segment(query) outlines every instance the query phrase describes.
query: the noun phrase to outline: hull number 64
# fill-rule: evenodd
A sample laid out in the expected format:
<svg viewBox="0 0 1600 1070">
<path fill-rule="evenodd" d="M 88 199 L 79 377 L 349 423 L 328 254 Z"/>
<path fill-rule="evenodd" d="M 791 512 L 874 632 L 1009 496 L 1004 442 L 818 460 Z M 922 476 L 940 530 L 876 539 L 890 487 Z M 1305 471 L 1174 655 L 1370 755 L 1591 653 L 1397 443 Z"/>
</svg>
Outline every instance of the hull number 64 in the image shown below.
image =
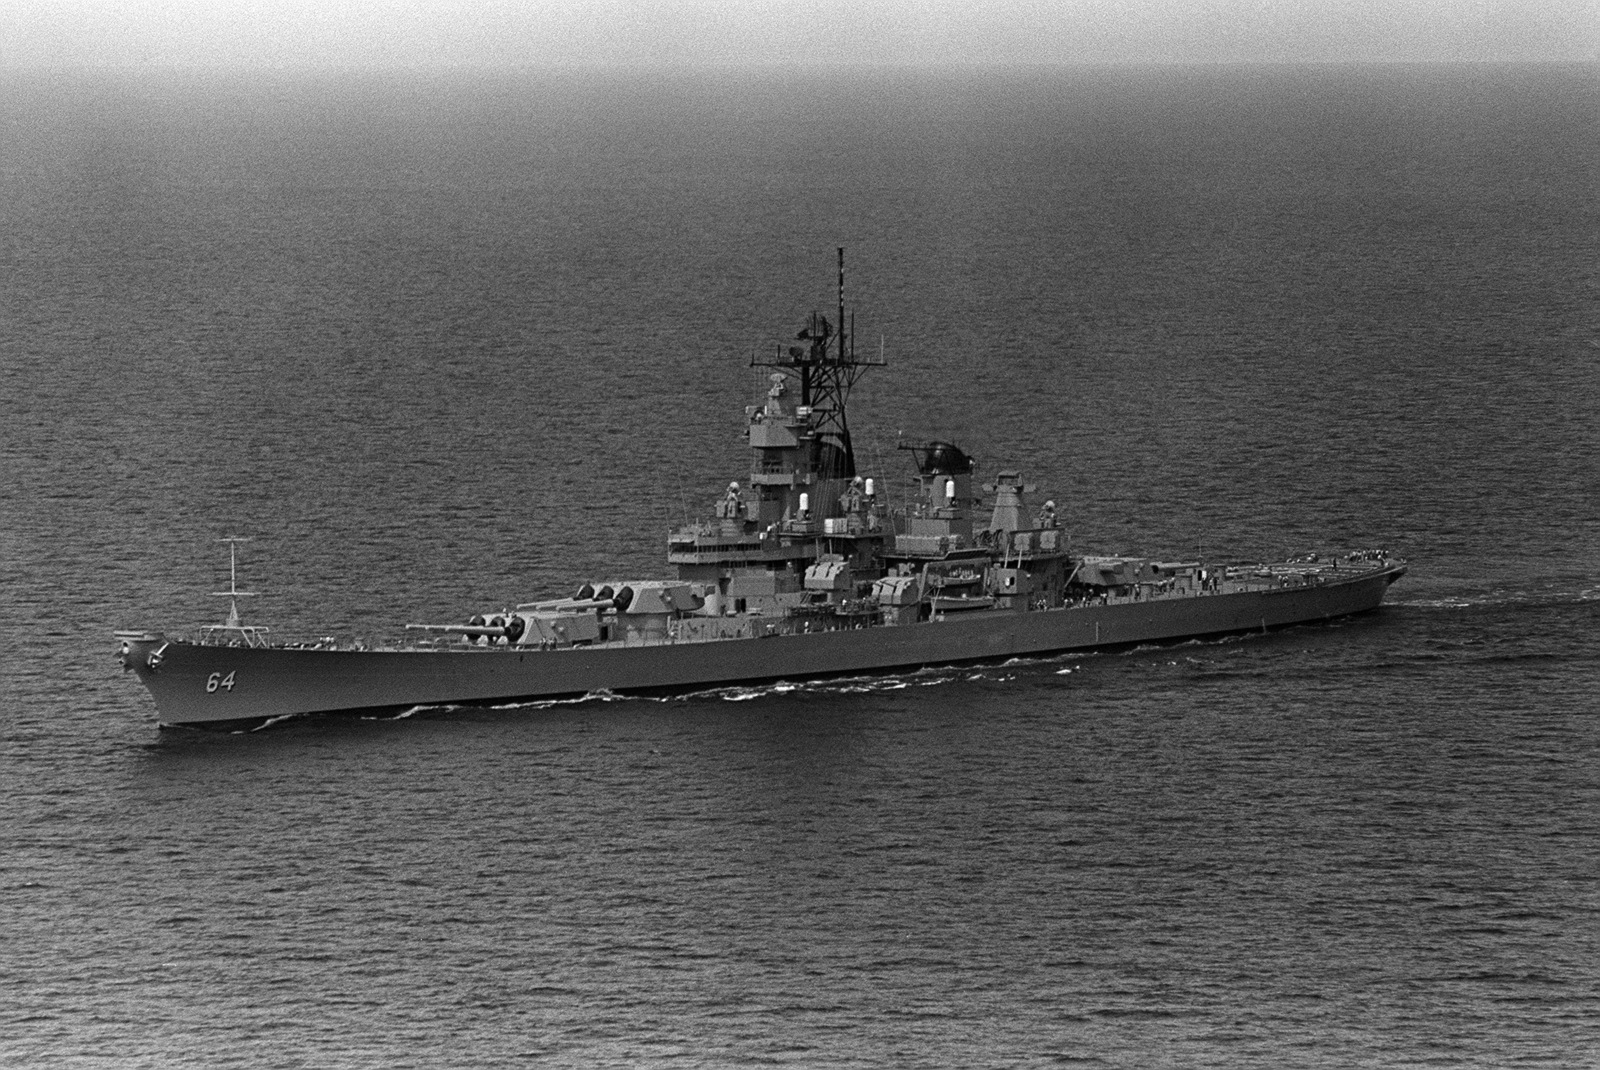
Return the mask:
<svg viewBox="0 0 1600 1070">
<path fill-rule="evenodd" d="M 235 684 L 235 672 L 231 671 L 225 675 L 218 673 L 211 673 L 206 682 L 206 693 L 216 693 L 219 689 L 231 692 Z"/>
</svg>

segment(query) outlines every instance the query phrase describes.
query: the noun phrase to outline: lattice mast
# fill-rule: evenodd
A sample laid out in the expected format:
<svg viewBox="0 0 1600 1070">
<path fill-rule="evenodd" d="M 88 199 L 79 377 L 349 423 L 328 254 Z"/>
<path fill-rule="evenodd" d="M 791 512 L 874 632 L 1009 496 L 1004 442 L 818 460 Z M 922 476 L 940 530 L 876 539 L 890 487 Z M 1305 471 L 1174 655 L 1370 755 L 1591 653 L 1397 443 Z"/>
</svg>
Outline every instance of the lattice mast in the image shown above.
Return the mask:
<svg viewBox="0 0 1600 1070">
<path fill-rule="evenodd" d="M 753 359 L 752 366 L 779 368 L 792 374 L 799 380 L 801 405 L 809 408 L 816 416 L 815 428 L 839 450 L 843 470 L 828 473 L 831 477 L 849 479 L 857 474 L 847 419 L 847 403 L 851 389 L 868 368 L 885 365 L 883 360 L 857 358 L 854 343 L 853 313 L 848 322 L 845 304 L 844 247 L 838 247 L 837 331 L 820 312 L 813 312 L 796 339 L 806 345 L 779 346 L 773 359 Z"/>
</svg>

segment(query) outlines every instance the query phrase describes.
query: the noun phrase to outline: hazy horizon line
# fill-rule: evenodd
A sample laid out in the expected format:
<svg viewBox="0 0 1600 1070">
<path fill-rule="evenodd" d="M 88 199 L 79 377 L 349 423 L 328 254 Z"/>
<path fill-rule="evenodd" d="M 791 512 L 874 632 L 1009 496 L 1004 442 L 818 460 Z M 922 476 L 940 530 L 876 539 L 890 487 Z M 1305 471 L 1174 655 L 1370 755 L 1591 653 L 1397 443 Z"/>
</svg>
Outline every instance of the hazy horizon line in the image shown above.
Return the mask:
<svg viewBox="0 0 1600 1070">
<path fill-rule="evenodd" d="M 435 74 L 532 75 L 551 73 L 623 73 L 658 76 L 665 74 L 744 73 L 823 74 L 851 72 L 929 73 L 984 71 L 1031 71 L 1120 68 L 1244 68 L 1565 67 L 1600 67 L 1600 56 L 1581 58 L 1234 58 L 1150 58 L 1043 60 L 970 59 L 945 61 L 841 61 L 832 63 L 772 61 L 715 62 L 648 65 L 624 62 L 586 62 L 523 64 L 465 63 L 351 64 L 294 63 L 290 64 L 195 63 L 49 63 L 0 65 L 0 76 L 37 74 L 315 74 L 342 75 Z"/>
</svg>

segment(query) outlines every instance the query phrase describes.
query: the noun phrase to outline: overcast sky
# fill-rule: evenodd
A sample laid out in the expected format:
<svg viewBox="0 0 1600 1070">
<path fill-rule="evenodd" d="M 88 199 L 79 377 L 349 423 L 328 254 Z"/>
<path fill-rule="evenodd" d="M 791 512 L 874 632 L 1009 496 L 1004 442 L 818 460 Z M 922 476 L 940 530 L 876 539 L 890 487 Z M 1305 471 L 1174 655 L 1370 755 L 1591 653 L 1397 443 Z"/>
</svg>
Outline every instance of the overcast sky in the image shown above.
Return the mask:
<svg viewBox="0 0 1600 1070">
<path fill-rule="evenodd" d="M 1298 61 L 1600 60 L 1600 0 L 0 0 L 0 67 L 96 66 L 101 67 L 537 68 L 580 65 L 804 65 L 818 63 L 937 65 L 979 63 Z"/>
</svg>

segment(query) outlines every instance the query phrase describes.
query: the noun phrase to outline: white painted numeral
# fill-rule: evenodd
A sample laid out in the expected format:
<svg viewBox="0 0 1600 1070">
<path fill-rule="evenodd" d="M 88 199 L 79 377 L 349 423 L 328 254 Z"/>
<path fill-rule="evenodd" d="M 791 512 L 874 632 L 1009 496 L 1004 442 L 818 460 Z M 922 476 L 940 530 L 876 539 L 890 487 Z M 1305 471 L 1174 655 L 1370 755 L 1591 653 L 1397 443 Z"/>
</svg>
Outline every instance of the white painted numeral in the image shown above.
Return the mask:
<svg viewBox="0 0 1600 1070">
<path fill-rule="evenodd" d="M 235 672 L 231 671 L 225 677 L 220 673 L 211 673 L 206 683 L 206 693 L 214 693 L 220 689 L 231 692 L 235 684 Z"/>
</svg>

